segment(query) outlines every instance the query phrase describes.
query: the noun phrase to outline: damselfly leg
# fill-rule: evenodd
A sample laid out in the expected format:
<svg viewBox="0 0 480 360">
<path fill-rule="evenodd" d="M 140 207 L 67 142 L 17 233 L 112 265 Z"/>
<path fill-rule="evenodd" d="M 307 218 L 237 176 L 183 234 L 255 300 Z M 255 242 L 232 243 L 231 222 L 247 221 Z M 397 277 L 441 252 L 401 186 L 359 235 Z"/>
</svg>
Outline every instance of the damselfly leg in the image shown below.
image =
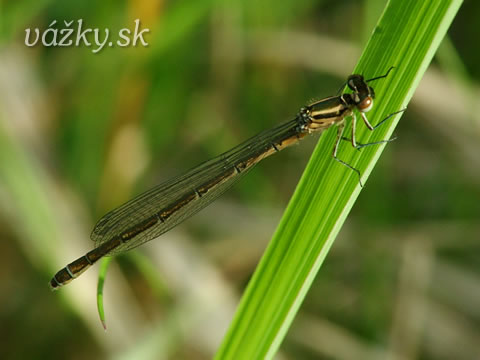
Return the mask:
<svg viewBox="0 0 480 360">
<path fill-rule="evenodd" d="M 364 147 L 371 145 L 376 145 L 393 141 L 397 139 L 396 135 L 390 139 L 382 140 L 375 142 L 374 142 L 363 144 L 356 141 L 355 134 L 356 121 L 355 117 L 352 121 L 352 138 L 344 137 L 342 135 L 342 140 L 348 141 L 352 143 L 352 146 L 358 150 L 359 150 Z M 378 124 L 370 128 L 368 123 L 367 127 L 372 131 L 379 127 L 381 125 L 386 121 L 392 117 L 406 110 L 406 108 L 403 109 L 395 112 L 389 115 L 378 123 Z"/>
<path fill-rule="evenodd" d="M 341 139 L 342 141 L 345 124 L 342 122 L 341 124 L 337 125 L 337 136 L 334 148 L 332 155 L 335 160 L 353 171 L 358 175 L 359 179 L 359 183 L 362 188 L 364 186 L 363 185 L 361 181 L 361 175 L 360 171 L 351 165 L 337 157 L 337 153 Z M 352 140 L 353 144 L 354 140 Z"/>
<path fill-rule="evenodd" d="M 379 122 L 379 123 L 369 130 L 374 130 L 384 123 L 384 122 L 388 120 L 394 116 L 407 110 L 404 108 L 402 109 L 392 113 Z M 367 122 L 366 118 L 364 118 L 364 121 Z"/>
<path fill-rule="evenodd" d="M 372 142 L 363 144 L 356 141 L 356 125 L 357 119 L 355 113 L 351 113 L 352 123 L 352 133 L 351 138 L 345 137 L 343 135 L 344 127 L 344 123 L 337 125 L 337 137 L 335 145 L 333 154 L 333 158 L 340 163 L 344 165 L 356 173 L 359 177 L 359 183 L 362 188 L 361 175 L 360 171 L 351 165 L 343 161 L 337 157 L 338 148 L 341 140 L 349 141 L 355 149 L 359 150 L 367 146 L 376 145 L 382 144 L 394 141 L 397 137 L 395 136 L 389 139 Z M 407 108 L 404 108 L 389 115 L 380 121 L 377 125 L 373 126 L 371 125 L 366 116 L 365 113 L 361 112 L 362 118 L 367 127 L 370 131 L 374 130 L 397 114 L 404 112 Z"/>
</svg>

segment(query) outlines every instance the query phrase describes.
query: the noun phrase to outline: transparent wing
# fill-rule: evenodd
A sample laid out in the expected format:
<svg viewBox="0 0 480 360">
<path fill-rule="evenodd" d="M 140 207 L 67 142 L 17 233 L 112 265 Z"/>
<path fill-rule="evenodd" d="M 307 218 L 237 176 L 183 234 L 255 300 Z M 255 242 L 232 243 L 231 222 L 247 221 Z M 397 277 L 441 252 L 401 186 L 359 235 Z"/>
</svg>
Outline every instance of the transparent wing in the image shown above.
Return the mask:
<svg viewBox="0 0 480 360">
<path fill-rule="evenodd" d="M 147 191 L 108 213 L 99 220 L 93 230 L 91 237 L 97 247 L 115 237 L 123 234 L 133 228 L 156 217 L 163 209 L 176 208 L 164 221 L 157 221 L 154 225 L 139 233 L 108 254 L 111 255 L 116 254 L 136 247 L 159 236 L 193 215 L 205 207 L 217 198 L 241 178 L 257 163 L 261 160 L 272 146 L 273 142 L 297 131 L 298 120 L 294 119 L 269 130 L 260 133 L 228 151 L 195 167 L 183 174 L 173 178 Z M 214 180 L 219 178 L 224 179 L 212 185 L 202 196 L 198 196 L 199 188 L 204 188 Z M 181 200 L 192 196 L 195 198 L 177 207 Z M 239 164 L 248 164 L 240 167 Z"/>
</svg>

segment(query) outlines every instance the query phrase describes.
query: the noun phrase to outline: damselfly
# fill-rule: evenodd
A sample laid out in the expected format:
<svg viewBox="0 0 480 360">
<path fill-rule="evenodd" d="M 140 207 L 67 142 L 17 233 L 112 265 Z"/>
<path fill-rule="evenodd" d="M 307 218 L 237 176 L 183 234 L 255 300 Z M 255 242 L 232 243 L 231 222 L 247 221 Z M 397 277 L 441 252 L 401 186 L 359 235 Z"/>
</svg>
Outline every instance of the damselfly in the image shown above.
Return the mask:
<svg viewBox="0 0 480 360">
<path fill-rule="evenodd" d="M 365 114 L 372 108 L 375 95 L 373 88 L 367 83 L 386 77 L 393 67 L 384 75 L 365 80 L 363 76 L 354 74 L 348 77 L 346 84 L 352 92 L 319 100 L 302 108 L 295 118 L 272 129 L 264 131 L 217 157 L 205 162 L 181 175 L 163 183 L 140 195 L 108 213 L 97 222 L 90 237 L 95 243 L 95 248 L 57 272 L 50 282 L 51 289 L 56 289 L 68 283 L 77 277 L 101 258 L 108 255 L 115 255 L 134 248 L 163 234 L 193 215 L 212 202 L 263 159 L 297 142 L 310 133 L 321 132 L 333 126 L 337 126 L 337 136 L 332 155 L 335 160 L 357 173 L 361 185 L 360 171 L 337 157 L 340 140 L 349 140 L 355 148 L 359 149 L 366 146 L 388 142 L 392 139 L 366 144 L 357 144 L 355 136 L 357 119 L 354 110 L 358 110 L 368 129 L 373 130 L 398 112 L 389 115 L 375 126 L 370 124 Z M 350 140 L 343 135 L 346 118 L 352 118 L 352 131 Z"/>
</svg>

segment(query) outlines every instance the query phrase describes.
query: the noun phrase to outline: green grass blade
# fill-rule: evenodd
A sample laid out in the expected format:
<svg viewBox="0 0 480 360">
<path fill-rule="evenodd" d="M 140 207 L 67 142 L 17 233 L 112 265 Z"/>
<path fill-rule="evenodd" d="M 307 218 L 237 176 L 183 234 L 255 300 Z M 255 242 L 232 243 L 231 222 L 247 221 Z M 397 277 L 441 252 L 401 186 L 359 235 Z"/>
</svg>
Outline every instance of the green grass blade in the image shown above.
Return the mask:
<svg viewBox="0 0 480 360">
<path fill-rule="evenodd" d="M 108 268 L 111 261 L 113 257 L 106 257 L 101 260 L 101 265 L 100 265 L 98 282 L 97 289 L 97 308 L 100 319 L 103 326 L 106 331 L 106 319 L 105 315 L 103 299 L 103 295 L 104 285 Z"/>
<path fill-rule="evenodd" d="M 330 157 L 335 137 L 335 129 L 323 135 L 306 169 L 274 236 L 245 292 L 233 321 L 216 356 L 217 359 L 256 359 L 273 358 L 324 259 L 361 189 L 356 174 L 337 163 Z M 370 77 L 381 75 L 392 65 L 397 66 L 387 79 L 376 81 L 374 85 L 377 96 L 375 107 L 368 115 L 371 123 L 376 124 L 387 115 L 407 105 L 462 2 L 458 0 L 440 1 L 392 0 L 388 4 L 371 37 L 354 72 Z M 364 184 L 383 150 L 383 146 L 365 148 L 360 153 L 344 143 L 338 157 L 361 170 Z M 390 138 L 400 116 L 396 117 L 372 133 L 360 125 L 357 131 L 357 139 L 364 143 Z"/>
</svg>

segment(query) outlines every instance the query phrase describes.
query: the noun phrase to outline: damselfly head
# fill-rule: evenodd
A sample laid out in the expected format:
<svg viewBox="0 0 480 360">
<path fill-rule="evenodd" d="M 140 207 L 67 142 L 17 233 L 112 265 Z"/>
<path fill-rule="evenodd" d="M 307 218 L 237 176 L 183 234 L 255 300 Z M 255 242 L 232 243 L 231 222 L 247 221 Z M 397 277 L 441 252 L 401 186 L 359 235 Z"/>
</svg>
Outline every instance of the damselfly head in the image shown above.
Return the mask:
<svg viewBox="0 0 480 360">
<path fill-rule="evenodd" d="M 375 94 L 374 89 L 367 84 L 367 83 L 381 79 L 386 78 L 388 75 L 395 67 L 391 66 L 384 75 L 382 75 L 366 80 L 360 75 L 351 75 L 348 79 L 347 83 L 350 88 L 354 91 L 354 99 L 357 109 L 362 112 L 368 112 L 373 106 L 373 99 L 375 98 Z"/>
<path fill-rule="evenodd" d="M 347 81 L 348 86 L 354 93 L 358 94 L 363 97 L 370 96 L 374 99 L 375 95 L 373 88 L 369 86 L 362 75 L 354 74 L 350 75 Z"/>
<path fill-rule="evenodd" d="M 347 83 L 348 87 L 353 91 L 352 98 L 358 110 L 362 112 L 367 112 L 372 109 L 373 104 L 373 100 L 375 97 L 375 93 L 372 87 L 369 86 L 362 75 L 355 74 L 348 77 Z"/>
</svg>

